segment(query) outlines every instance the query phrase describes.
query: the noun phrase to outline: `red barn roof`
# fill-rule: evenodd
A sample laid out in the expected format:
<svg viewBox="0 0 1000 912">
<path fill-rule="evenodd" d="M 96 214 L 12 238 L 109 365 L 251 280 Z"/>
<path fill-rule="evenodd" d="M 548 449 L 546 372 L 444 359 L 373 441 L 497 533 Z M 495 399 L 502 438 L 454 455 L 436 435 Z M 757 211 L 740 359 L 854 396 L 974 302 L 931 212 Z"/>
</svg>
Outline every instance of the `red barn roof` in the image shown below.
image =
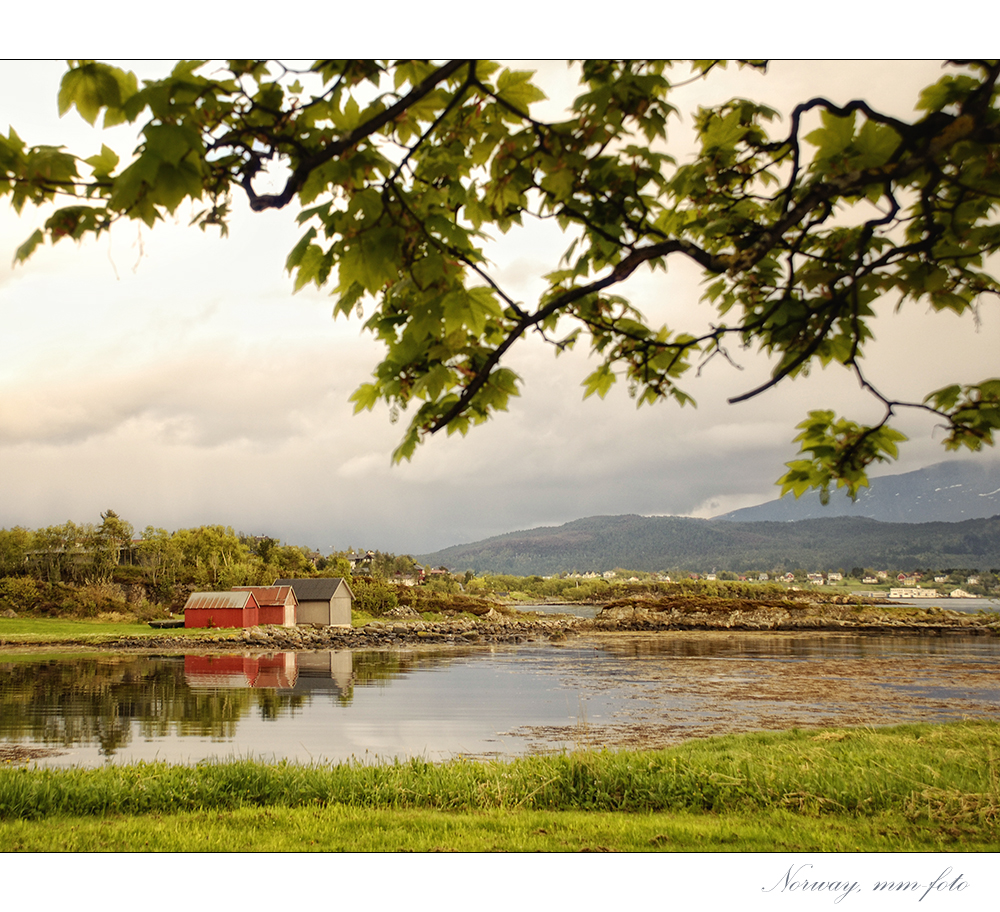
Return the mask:
<svg viewBox="0 0 1000 912">
<path fill-rule="evenodd" d="M 271 606 L 284 606 L 288 601 L 289 595 L 296 601 L 294 591 L 291 586 L 272 586 L 268 587 L 252 586 L 233 587 L 233 592 L 251 592 L 260 607 Z"/>
<path fill-rule="evenodd" d="M 184 607 L 185 611 L 195 610 L 243 609 L 249 607 L 260 607 L 252 591 L 230 591 L 228 592 L 195 592 L 190 595 Z"/>
</svg>

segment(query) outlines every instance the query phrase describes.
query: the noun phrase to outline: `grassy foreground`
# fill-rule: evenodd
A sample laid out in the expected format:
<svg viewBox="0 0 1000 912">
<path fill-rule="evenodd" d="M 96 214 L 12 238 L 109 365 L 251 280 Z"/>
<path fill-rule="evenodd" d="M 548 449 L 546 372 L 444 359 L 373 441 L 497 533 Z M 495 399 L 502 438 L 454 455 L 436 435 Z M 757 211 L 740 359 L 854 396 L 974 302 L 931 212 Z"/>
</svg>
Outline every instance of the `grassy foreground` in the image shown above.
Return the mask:
<svg viewBox="0 0 1000 912">
<path fill-rule="evenodd" d="M 416 760 L 381 766 L 304 766 L 243 761 L 180 766 L 141 764 L 86 770 L 0 769 L 0 851 L 103 851 L 484 850 L 903 851 L 994 851 L 1000 848 L 1000 722 L 965 722 L 942 725 L 907 725 L 886 729 L 837 729 L 725 736 L 652 752 L 589 752 L 497 762 L 457 761 L 438 765 Z"/>
</svg>

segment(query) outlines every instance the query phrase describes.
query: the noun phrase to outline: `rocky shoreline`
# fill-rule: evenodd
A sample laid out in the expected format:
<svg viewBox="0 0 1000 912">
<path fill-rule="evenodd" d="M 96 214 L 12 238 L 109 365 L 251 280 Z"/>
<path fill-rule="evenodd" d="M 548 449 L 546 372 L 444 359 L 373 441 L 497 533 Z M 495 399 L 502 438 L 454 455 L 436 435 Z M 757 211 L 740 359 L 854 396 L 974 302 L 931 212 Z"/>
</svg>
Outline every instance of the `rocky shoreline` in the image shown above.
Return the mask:
<svg viewBox="0 0 1000 912">
<path fill-rule="evenodd" d="M 762 632 L 851 632 L 855 633 L 930 636 L 965 635 L 1000 637 L 1000 615 L 984 613 L 975 615 L 942 609 L 885 607 L 880 605 L 743 602 L 737 604 L 732 600 L 668 600 L 645 602 L 632 600 L 606 605 L 594 619 L 492 608 L 476 618 L 460 617 L 427 622 L 409 608 L 399 608 L 380 619 L 358 628 L 318 627 L 260 627 L 214 636 L 155 635 L 140 637 L 123 637 L 95 643 L 86 641 L 46 642 L 46 646 L 86 646 L 103 650 L 216 651 L 237 649 L 269 652 L 326 649 L 386 649 L 424 645 L 518 644 L 524 642 L 557 642 L 576 635 L 703 631 Z"/>
</svg>

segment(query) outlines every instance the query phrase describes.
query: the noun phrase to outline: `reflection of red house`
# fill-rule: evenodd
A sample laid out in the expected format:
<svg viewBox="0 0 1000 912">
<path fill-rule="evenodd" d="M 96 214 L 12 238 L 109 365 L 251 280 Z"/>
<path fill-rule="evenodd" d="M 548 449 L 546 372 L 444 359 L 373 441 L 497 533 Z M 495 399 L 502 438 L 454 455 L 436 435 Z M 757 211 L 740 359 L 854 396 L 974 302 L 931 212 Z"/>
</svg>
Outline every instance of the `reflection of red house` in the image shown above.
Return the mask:
<svg viewBox="0 0 1000 912">
<path fill-rule="evenodd" d="M 290 689 L 294 687 L 298 676 L 297 657 L 295 653 L 277 653 L 273 655 L 185 655 L 185 679 L 189 686 L 245 688 L 249 687 Z"/>
<path fill-rule="evenodd" d="M 233 587 L 233 591 L 238 592 L 248 591 L 252 592 L 259 607 L 258 623 L 262 625 L 277 625 L 289 627 L 295 626 L 297 621 L 297 602 L 295 594 L 291 586 L 278 586 L 264 587 L 242 586 Z"/>
<path fill-rule="evenodd" d="M 252 591 L 231 591 L 229 592 L 200 592 L 192 593 L 184 607 L 185 628 L 230 627 L 251 627 L 259 624 L 259 606 Z"/>
<path fill-rule="evenodd" d="M 285 652 L 257 657 L 257 671 L 251 686 L 259 688 L 275 688 L 286 689 L 294 687 L 298 676 L 297 655 L 291 652 Z"/>
<path fill-rule="evenodd" d="M 192 686 L 233 687 L 246 688 L 256 674 L 256 658 L 251 656 L 229 655 L 185 655 L 185 681 Z"/>
</svg>

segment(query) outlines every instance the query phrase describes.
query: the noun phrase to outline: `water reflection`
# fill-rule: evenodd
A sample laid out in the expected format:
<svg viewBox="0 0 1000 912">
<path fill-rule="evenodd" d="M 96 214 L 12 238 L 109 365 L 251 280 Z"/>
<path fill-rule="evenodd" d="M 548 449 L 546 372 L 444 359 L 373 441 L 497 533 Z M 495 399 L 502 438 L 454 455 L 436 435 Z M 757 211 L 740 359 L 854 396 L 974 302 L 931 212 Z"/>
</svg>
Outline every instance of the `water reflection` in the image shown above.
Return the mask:
<svg viewBox="0 0 1000 912">
<path fill-rule="evenodd" d="M 151 656 L 114 655 L 61 657 L 0 662 L 0 740 L 65 746 L 96 745 L 102 757 L 113 757 L 136 736 L 146 740 L 180 737 L 207 738 L 218 743 L 234 739 L 240 721 L 255 711 L 260 719 L 271 720 L 293 715 L 312 699 L 326 696 L 343 707 L 352 704 L 356 686 L 384 685 L 415 670 L 438 667 L 468 655 L 469 650 L 453 650 L 445 654 L 416 654 L 401 652 L 357 652 L 337 651 Z"/>
<path fill-rule="evenodd" d="M 384 651 L 331 651 L 219 655 L 7 657 L 0 664 L 0 742 L 62 748 L 46 765 L 91 765 L 109 760 L 167 759 L 177 763 L 230 755 L 313 761 L 323 759 L 516 755 L 531 751 L 590 746 L 656 746 L 696 735 L 808 725 L 873 724 L 969 717 L 1000 718 L 1000 642 L 987 637 L 934 638 L 820 634 L 719 633 L 593 637 L 551 644 Z"/>
<path fill-rule="evenodd" d="M 0 735 L 7 740 L 28 740 L 55 745 L 98 744 L 102 756 L 111 756 L 131 740 L 134 722 L 141 737 L 165 737 L 174 726 L 180 734 L 207 735 L 221 738 L 232 737 L 237 720 L 249 710 L 250 695 L 235 690 L 218 699 L 192 690 L 184 679 L 184 657 L 86 657 L 9 662 L 0 665 Z"/>
<path fill-rule="evenodd" d="M 620 637 L 607 641 L 602 647 L 616 656 L 656 656 L 660 657 L 730 659 L 737 660 L 758 659 L 823 660 L 841 657 L 914 656 L 995 655 L 999 646 L 995 639 L 946 634 L 941 636 L 886 636 L 882 634 L 826 633 L 819 635 L 798 632 L 758 634 L 714 631 L 696 635 L 663 636 L 655 634 Z"/>
</svg>

